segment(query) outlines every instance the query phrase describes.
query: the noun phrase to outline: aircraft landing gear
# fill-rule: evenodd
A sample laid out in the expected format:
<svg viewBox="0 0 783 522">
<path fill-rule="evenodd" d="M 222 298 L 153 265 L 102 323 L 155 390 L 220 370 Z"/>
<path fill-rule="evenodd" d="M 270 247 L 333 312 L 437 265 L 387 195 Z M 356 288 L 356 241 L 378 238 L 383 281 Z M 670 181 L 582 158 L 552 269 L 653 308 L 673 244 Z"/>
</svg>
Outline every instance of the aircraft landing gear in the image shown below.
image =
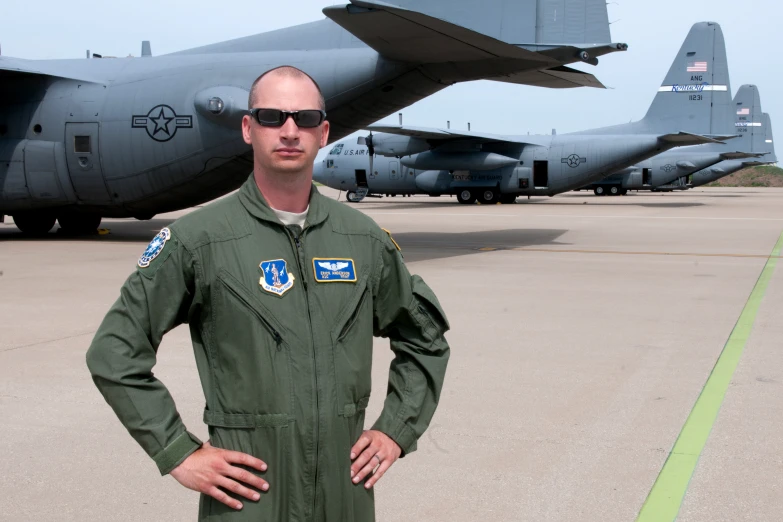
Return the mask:
<svg viewBox="0 0 783 522">
<path fill-rule="evenodd" d="M 457 200 L 462 204 L 471 204 L 475 203 L 477 198 L 473 192 L 468 189 L 461 189 L 457 194 Z"/>
<path fill-rule="evenodd" d="M 605 191 L 604 187 L 600 186 L 598 186 L 594 188 L 594 194 L 597 196 L 601 196 L 605 195 Z"/>
<path fill-rule="evenodd" d="M 87 235 L 95 233 L 100 225 L 102 219 L 100 215 L 93 214 L 72 213 L 60 215 L 57 219 L 63 232 L 72 235 Z"/>
<path fill-rule="evenodd" d="M 501 204 L 514 204 L 517 196 L 514 194 L 501 194 L 499 200 Z"/>
<path fill-rule="evenodd" d="M 20 213 L 13 215 L 14 222 L 19 230 L 24 234 L 30 236 L 42 236 L 48 233 L 53 227 L 55 223 L 55 216 L 47 213 Z"/>
<path fill-rule="evenodd" d="M 609 189 L 609 195 L 615 196 L 620 195 L 621 188 L 617 186 L 611 186 Z"/>
<path fill-rule="evenodd" d="M 499 193 L 493 189 L 485 189 L 481 191 L 479 198 L 479 202 L 482 204 L 493 204 L 497 203 L 500 197 Z"/>
</svg>

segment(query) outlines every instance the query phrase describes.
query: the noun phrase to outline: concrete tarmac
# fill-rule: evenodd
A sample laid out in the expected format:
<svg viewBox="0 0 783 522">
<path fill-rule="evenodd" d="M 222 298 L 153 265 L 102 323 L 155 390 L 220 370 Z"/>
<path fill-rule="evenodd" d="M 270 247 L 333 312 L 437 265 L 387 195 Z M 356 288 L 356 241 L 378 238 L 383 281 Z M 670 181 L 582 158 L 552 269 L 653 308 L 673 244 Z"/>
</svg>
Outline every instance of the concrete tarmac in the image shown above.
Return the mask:
<svg viewBox="0 0 783 522">
<path fill-rule="evenodd" d="M 783 189 L 701 189 L 678 193 L 599 197 L 579 192 L 497 206 L 459 205 L 454 198 L 371 198 L 355 206 L 392 231 L 412 271 L 421 275 L 434 289 L 450 319 L 452 355 L 440 407 L 417 451 L 396 464 L 376 488 L 378 521 L 562 520 L 631 521 L 636 517 L 783 229 Z M 52 233 L 45 239 L 24 239 L 10 221 L 0 225 L 0 485 L 0 521 L 141 520 L 194 521 L 198 495 L 159 475 L 155 466 L 124 430 L 91 382 L 83 358 L 96 329 L 151 237 L 185 211 L 155 217 L 153 221 L 104 220 L 108 234 L 78 239 Z M 679 521 L 778 520 L 783 509 L 783 400 L 783 323 L 783 265 L 773 275 L 749 340 L 684 499 Z M 156 374 L 170 389 L 189 429 L 207 439 L 201 416 L 204 403 L 186 327 L 169 332 L 160 348 Z M 366 418 L 371 424 L 382 406 L 391 354 L 386 341 L 375 341 L 372 400 Z"/>
</svg>

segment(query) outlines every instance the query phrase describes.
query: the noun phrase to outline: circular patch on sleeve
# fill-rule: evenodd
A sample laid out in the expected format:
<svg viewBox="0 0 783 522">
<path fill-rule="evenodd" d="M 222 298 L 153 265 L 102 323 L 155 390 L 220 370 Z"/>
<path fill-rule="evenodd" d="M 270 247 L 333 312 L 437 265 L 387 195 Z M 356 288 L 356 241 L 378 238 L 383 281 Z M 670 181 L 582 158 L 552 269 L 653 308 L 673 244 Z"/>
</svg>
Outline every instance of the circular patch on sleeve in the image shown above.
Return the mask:
<svg viewBox="0 0 783 522">
<path fill-rule="evenodd" d="M 162 252 L 167 241 L 171 238 L 171 234 L 169 228 L 163 228 L 152 240 L 138 261 L 138 266 L 141 268 L 147 268 L 153 260 Z"/>
</svg>

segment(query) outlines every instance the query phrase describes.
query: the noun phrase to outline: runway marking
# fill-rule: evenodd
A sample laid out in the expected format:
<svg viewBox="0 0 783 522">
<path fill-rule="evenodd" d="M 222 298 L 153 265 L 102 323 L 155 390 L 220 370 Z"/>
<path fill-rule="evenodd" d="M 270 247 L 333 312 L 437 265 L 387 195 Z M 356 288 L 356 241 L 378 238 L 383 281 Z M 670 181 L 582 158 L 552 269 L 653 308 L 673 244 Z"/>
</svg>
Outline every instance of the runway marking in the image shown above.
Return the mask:
<svg viewBox="0 0 783 522">
<path fill-rule="evenodd" d="M 700 216 L 650 216 L 644 215 L 638 216 L 616 215 L 581 215 L 559 214 L 506 214 L 484 213 L 470 213 L 472 212 L 458 213 L 424 212 L 395 212 L 385 211 L 377 212 L 372 209 L 364 209 L 364 213 L 376 215 L 404 215 L 427 216 L 460 217 L 501 217 L 506 218 L 510 217 L 531 218 L 536 218 L 540 217 L 549 218 L 571 218 L 586 219 L 590 218 L 611 219 L 647 219 L 702 220 L 735 221 L 783 221 L 783 218 L 728 217 Z"/>
<path fill-rule="evenodd" d="M 779 238 L 751 293 L 745 306 L 694 406 L 638 515 L 637 522 L 659 522 L 674 521 L 678 514 L 685 494 L 701 453 L 707 441 L 742 353 L 751 334 L 758 310 L 772 276 L 783 247 L 783 232 Z"/>
</svg>

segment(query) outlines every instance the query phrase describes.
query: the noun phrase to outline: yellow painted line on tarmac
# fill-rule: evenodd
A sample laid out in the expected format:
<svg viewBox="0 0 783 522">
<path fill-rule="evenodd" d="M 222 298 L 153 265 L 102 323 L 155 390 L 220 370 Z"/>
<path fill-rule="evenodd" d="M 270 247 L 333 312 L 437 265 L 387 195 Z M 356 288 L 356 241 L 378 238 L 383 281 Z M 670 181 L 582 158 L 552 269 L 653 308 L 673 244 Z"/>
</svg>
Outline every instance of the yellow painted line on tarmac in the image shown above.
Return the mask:
<svg viewBox="0 0 783 522">
<path fill-rule="evenodd" d="M 637 522 L 668 522 L 676 520 L 684 497 L 702 451 L 707 441 L 724 399 L 726 392 L 751 333 L 760 306 L 783 248 L 783 233 L 782 233 L 760 275 L 741 314 L 675 443 L 638 515 Z"/>
</svg>

